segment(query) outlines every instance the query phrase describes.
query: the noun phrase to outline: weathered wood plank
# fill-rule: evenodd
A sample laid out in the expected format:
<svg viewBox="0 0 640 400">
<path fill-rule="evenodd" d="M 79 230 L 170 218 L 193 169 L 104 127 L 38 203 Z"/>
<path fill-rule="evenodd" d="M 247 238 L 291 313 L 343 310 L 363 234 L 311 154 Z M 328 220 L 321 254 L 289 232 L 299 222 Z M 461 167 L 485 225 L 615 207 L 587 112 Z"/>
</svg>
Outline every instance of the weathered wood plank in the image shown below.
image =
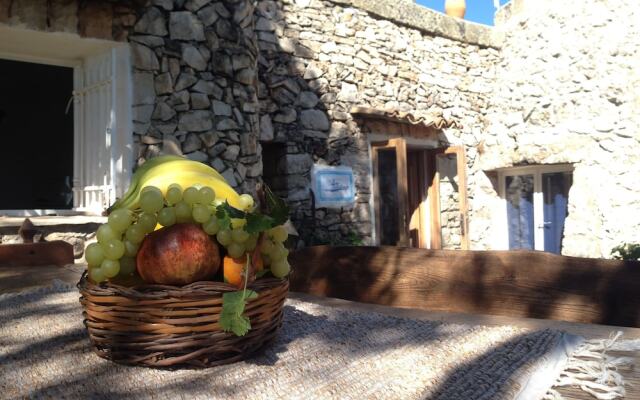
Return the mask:
<svg viewBox="0 0 640 400">
<path fill-rule="evenodd" d="M 319 295 L 375 304 L 417 308 L 433 311 L 457 312 L 551 319 L 589 323 L 640 327 L 640 262 L 629 262 L 568 257 L 533 251 L 457 251 L 417 249 L 393 247 L 340 247 L 318 246 L 293 252 L 290 259 L 295 271 L 292 275 L 291 290 Z"/>
<path fill-rule="evenodd" d="M 49 242 L 28 243 L 20 244 L 8 244 L 0 245 L 0 265 L 7 266 L 25 266 L 56 265 L 61 266 L 74 263 L 73 246 L 67 242 L 61 241 L 53 241 Z"/>
</svg>

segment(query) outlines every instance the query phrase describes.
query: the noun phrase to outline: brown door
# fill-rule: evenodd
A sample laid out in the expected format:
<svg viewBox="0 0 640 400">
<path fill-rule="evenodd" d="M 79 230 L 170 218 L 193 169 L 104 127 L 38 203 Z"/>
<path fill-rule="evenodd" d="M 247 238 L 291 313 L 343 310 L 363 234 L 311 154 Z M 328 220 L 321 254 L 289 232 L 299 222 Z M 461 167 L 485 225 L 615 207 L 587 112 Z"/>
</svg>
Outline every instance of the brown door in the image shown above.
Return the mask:
<svg viewBox="0 0 640 400">
<path fill-rule="evenodd" d="M 372 150 L 374 185 L 373 191 L 376 217 L 376 234 L 381 245 L 420 247 L 436 249 L 468 249 L 466 187 L 464 149 L 457 146 L 432 150 L 408 148 L 404 139 L 398 138 L 382 142 L 372 143 Z"/>
<path fill-rule="evenodd" d="M 381 142 L 372 143 L 372 153 L 374 184 L 374 201 L 376 217 L 376 232 L 380 245 L 409 246 L 407 207 L 408 202 L 407 167 L 407 158 L 406 143 L 404 139 L 399 138 Z"/>
</svg>

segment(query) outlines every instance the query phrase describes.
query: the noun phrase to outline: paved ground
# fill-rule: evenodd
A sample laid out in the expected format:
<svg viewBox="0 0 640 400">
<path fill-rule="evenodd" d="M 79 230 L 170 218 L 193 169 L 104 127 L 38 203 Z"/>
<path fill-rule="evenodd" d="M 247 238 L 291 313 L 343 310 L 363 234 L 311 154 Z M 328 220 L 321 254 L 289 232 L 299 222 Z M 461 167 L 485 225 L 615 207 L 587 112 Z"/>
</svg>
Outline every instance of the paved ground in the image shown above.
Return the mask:
<svg viewBox="0 0 640 400">
<path fill-rule="evenodd" d="M 75 284 L 79 281 L 80 277 L 86 266 L 82 264 L 74 264 L 62 267 L 50 266 L 14 267 L 0 266 L 0 294 L 8 292 L 14 292 L 29 288 L 46 285 L 54 279 L 58 279 L 66 282 Z"/>
<path fill-rule="evenodd" d="M 438 320 L 443 322 L 484 325 L 511 325 L 524 327 L 534 330 L 548 328 L 560 329 L 589 338 L 607 338 L 611 332 L 622 331 L 625 339 L 640 339 L 640 328 L 624 328 L 600 325 L 583 324 L 558 321 L 483 315 L 462 314 L 435 312 L 413 309 L 396 308 L 367 304 L 350 302 L 343 300 L 317 297 L 299 293 L 291 293 L 290 297 L 316 302 L 320 304 L 340 306 L 362 311 L 369 311 L 417 319 Z M 27 267 L 6 267 L 0 266 L 0 293 L 14 292 L 33 287 L 46 285 L 54 279 L 58 279 L 73 284 L 77 283 L 86 266 L 85 264 L 75 264 L 63 267 L 49 266 Z M 626 399 L 640 399 L 640 367 L 634 370 L 622 372 L 628 382 Z M 562 389 L 560 391 L 566 399 L 585 400 L 594 398 L 576 389 Z M 640 353 L 630 354 L 636 362 L 636 366 L 640 365 Z"/>
</svg>

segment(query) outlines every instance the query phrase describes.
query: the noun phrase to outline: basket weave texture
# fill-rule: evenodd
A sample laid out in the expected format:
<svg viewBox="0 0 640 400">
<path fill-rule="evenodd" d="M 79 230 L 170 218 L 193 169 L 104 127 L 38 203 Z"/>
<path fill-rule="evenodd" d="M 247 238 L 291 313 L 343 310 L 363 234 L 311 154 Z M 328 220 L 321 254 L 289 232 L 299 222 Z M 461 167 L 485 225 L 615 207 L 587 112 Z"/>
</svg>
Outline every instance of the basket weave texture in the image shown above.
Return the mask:
<svg viewBox="0 0 640 400">
<path fill-rule="evenodd" d="M 95 351 L 99 356 L 119 363 L 152 367 L 172 367 L 203 368 L 239 361 L 258 349 L 275 337 L 282 323 L 284 302 L 288 291 L 289 283 L 286 279 L 264 278 L 254 282 L 247 287 L 260 295 L 248 301 L 244 314 L 250 318 L 251 330 L 244 336 L 239 337 L 230 332 L 224 332 L 219 324 L 224 292 L 237 291 L 235 287 L 221 282 L 205 281 L 183 286 L 145 285 L 126 287 L 108 283 L 97 285 L 88 281 L 86 271 L 78 283 L 85 324 Z"/>
</svg>

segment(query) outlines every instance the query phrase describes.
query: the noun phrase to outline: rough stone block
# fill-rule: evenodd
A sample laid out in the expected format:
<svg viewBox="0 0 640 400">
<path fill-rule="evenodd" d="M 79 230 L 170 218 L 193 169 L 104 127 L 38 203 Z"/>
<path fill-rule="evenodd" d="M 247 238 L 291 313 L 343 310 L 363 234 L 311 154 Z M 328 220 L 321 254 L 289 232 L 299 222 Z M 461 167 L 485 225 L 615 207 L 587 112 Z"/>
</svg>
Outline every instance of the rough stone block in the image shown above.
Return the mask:
<svg viewBox="0 0 640 400">
<path fill-rule="evenodd" d="M 169 26 L 170 36 L 172 40 L 187 40 L 204 41 L 205 39 L 203 26 L 201 21 L 192 13 L 188 11 L 181 11 L 179 12 L 171 12 L 170 17 Z"/>
<path fill-rule="evenodd" d="M 76 0 L 55 0 L 50 3 L 49 14 L 48 16 L 49 20 L 49 30 L 56 32 L 63 32 L 76 33 L 78 26 L 78 4 Z"/>
<path fill-rule="evenodd" d="M 202 110 L 192 111 L 182 114 L 179 119 L 178 126 L 178 130 L 183 130 L 189 132 L 200 132 L 209 130 L 213 127 L 213 123 L 212 116 L 211 112 Z"/>
<path fill-rule="evenodd" d="M 168 33 L 166 26 L 166 20 L 163 14 L 159 9 L 154 7 L 150 7 L 142 16 L 139 21 L 135 24 L 134 29 L 135 32 L 143 33 L 151 35 L 160 36 L 166 36 Z"/>
<path fill-rule="evenodd" d="M 113 7 L 110 3 L 96 0 L 89 0 L 91 1 L 84 2 L 82 7 L 80 7 L 78 17 L 78 31 L 81 36 L 95 38 L 110 40 L 112 39 L 113 15 Z"/>
<path fill-rule="evenodd" d="M 132 57 L 132 62 L 134 67 L 141 70 L 158 70 L 160 67 L 157 57 L 154 51 L 147 47 L 141 44 L 135 43 L 131 43 L 130 45 Z"/>
</svg>

